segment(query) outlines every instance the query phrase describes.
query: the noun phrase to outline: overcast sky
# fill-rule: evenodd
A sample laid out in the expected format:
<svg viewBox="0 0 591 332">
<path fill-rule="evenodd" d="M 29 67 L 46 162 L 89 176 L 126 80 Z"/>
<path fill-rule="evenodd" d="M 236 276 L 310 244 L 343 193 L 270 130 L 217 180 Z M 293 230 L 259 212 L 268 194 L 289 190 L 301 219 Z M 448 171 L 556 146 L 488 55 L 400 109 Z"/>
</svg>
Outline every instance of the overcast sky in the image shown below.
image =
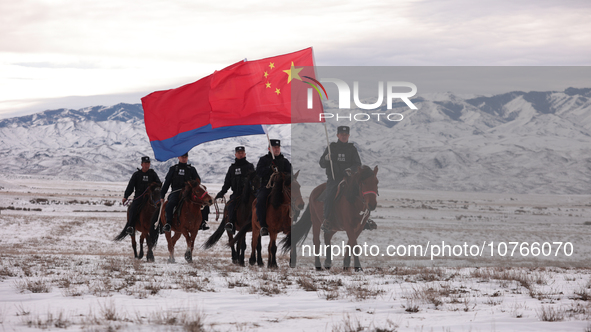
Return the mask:
<svg viewBox="0 0 591 332">
<path fill-rule="evenodd" d="M 591 64 L 591 1 L 508 1 L 502 0 L 490 1 L 301 1 L 289 3 L 248 1 L 112 0 L 0 0 L 0 118 L 59 108 L 78 108 L 97 105 L 112 105 L 120 102 L 139 103 L 141 97 L 153 91 L 172 88 L 191 82 L 244 58 L 257 59 L 291 52 L 313 46 L 317 66 L 374 66 L 443 65 L 466 66 L 532 65 L 587 66 Z"/>
</svg>

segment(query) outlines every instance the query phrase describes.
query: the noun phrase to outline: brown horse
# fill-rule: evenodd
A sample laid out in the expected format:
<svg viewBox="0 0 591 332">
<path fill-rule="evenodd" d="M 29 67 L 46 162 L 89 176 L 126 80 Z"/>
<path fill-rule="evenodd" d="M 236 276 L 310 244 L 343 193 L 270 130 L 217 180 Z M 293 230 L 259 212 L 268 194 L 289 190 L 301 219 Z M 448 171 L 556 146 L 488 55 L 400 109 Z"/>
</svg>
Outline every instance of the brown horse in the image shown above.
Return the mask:
<svg viewBox="0 0 591 332">
<path fill-rule="evenodd" d="M 157 182 L 152 182 L 141 196 L 134 199 L 141 199 L 138 219 L 136 223 L 134 232 L 131 236 L 131 242 L 134 253 L 134 257 L 142 260 L 144 253 L 142 248 L 145 239 L 148 247 L 147 254 L 147 261 L 152 262 L 154 261 L 153 248 L 153 241 L 150 236 L 150 230 L 153 224 L 152 215 L 159 209 L 160 203 L 160 193 L 161 183 Z M 113 240 L 118 241 L 123 240 L 128 234 L 125 226 L 122 232 Z M 135 232 L 137 230 L 140 234 L 140 251 L 138 256 L 136 245 Z M 128 214 L 130 213 L 128 209 Z M 129 216 L 130 218 L 134 216 Z"/>
<path fill-rule="evenodd" d="M 358 167 L 357 172 L 351 175 L 346 175 L 340 186 L 334 208 L 330 231 L 324 233 L 324 239 L 325 245 L 330 246 L 333 235 L 338 231 L 346 231 L 348 238 L 348 246 L 352 248 L 357 245 L 357 239 L 363 229 L 368 227 L 369 212 L 374 210 L 377 206 L 378 184 L 377 174 L 378 170 L 377 166 L 372 170 L 367 166 Z M 313 243 L 315 252 L 320 252 L 320 232 L 323 219 L 323 203 L 317 200 L 325 189 L 325 183 L 315 188 L 310 195 L 308 207 L 282 243 L 284 252 L 292 250 L 292 260 L 291 265 L 295 267 L 295 260 L 296 256 L 293 252 L 291 244 L 300 245 L 305 239 L 310 229 L 313 228 Z M 332 266 L 331 250 L 328 246 L 326 250 L 327 255 L 324 266 L 327 270 Z M 349 251 L 345 249 L 343 269 L 349 269 L 351 257 Z M 354 255 L 354 266 L 357 272 L 361 269 L 358 255 Z M 315 265 L 317 270 L 322 269 L 319 256 L 315 254 Z"/>
<path fill-rule="evenodd" d="M 260 180 L 255 171 L 251 171 L 246 177 L 242 187 L 242 191 L 241 195 L 235 198 L 237 200 L 235 213 L 236 213 L 235 223 L 234 227 L 241 230 L 246 225 L 251 226 L 252 202 L 256 199 L 255 192 L 260 185 Z M 240 241 L 234 241 L 234 232 L 225 230 L 225 229 L 225 225 L 229 217 L 227 209 L 225 209 L 223 218 L 218 228 L 208 239 L 203 246 L 206 249 L 213 247 L 219 240 L 225 231 L 229 237 L 228 242 L 232 252 L 232 263 L 244 266 L 244 259 L 246 247 L 246 239 L 244 233 L 251 230 L 251 227 L 238 235 Z M 257 249 L 259 258 L 261 249 L 260 244 Z"/>
<path fill-rule="evenodd" d="M 281 232 L 288 234 L 291 230 L 292 220 L 292 213 L 296 210 L 302 210 L 305 204 L 302 198 L 299 183 L 296 181 L 299 174 L 299 170 L 292 178 L 291 174 L 279 173 L 275 173 L 271 178 L 273 184 L 273 188 L 268 198 L 267 205 L 267 212 L 266 216 L 270 240 L 268 248 L 269 254 L 267 267 L 272 268 L 277 267 L 276 255 L 277 247 L 276 243 L 277 235 Z M 260 224 L 256 216 L 256 199 L 252 205 L 252 248 L 257 248 L 260 244 Z M 255 263 L 255 251 L 253 250 L 249 261 L 251 265 Z M 258 265 L 261 266 L 263 261 L 257 261 Z"/>
<path fill-rule="evenodd" d="M 168 262 L 175 263 L 174 252 L 174 246 L 181 235 L 184 235 L 187 243 L 187 248 L 185 254 L 186 261 L 192 263 L 192 253 L 196 237 L 202 222 L 201 210 L 204 206 L 213 204 L 213 198 L 209 195 L 205 186 L 201 184 L 199 180 L 192 180 L 187 182 L 181 194 L 181 200 L 178 206 L 181 208 L 180 215 L 175 210 L 171 226 L 171 231 L 165 233 L 168 244 L 169 257 Z M 167 201 L 161 209 L 160 220 L 163 226 L 166 223 L 165 212 Z M 174 230 L 174 235 L 171 234 Z"/>
</svg>

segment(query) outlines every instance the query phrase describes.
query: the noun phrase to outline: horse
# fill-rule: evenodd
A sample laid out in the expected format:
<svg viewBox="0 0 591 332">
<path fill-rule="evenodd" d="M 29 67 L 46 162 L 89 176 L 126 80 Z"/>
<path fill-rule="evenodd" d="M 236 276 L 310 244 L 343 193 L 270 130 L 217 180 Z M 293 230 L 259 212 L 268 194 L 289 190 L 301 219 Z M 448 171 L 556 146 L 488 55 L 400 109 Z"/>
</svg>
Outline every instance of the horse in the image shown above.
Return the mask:
<svg viewBox="0 0 591 332">
<path fill-rule="evenodd" d="M 282 173 L 274 173 L 271 178 L 273 188 L 267 200 L 267 212 L 266 216 L 270 240 L 268 247 L 269 255 L 267 265 L 268 268 L 277 268 L 277 264 L 276 257 L 277 247 L 276 243 L 277 235 L 281 232 L 288 234 L 291 230 L 292 218 L 294 211 L 303 209 L 305 204 L 302 197 L 299 183 L 297 181 L 299 171 L 293 175 Z M 261 227 L 256 215 L 256 198 L 252 205 L 252 248 L 257 248 L 260 244 L 260 231 Z M 255 252 L 253 249 L 249 263 L 254 266 L 255 258 Z M 263 262 L 257 258 L 257 265 L 262 266 Z"/>
<path fill-rule="evenodd" d="M 260 179 L 254 170 L 253 172 L 248 173 L 243 184 L 242 194 L 234 199 L 239 200 L 235 210 L 236 215 L 234 228 L 240 230 L 246 225 L 251 226 L 251 206 L 254 199 L 256 198 L 255 194 L 256 188 L 260 187 Z M 232 263 L 244 266 L 244 259 L 246 247 L 246 237 L 241 235 L 237 242 L 233 241 L 234 237 L 233 232 L 225 229 L 225 225 L 229 218 L 227 209 L 225 207 L 224 216 L 219 226 L 213 234 L 208 239 L 203 246 L 206 250 L 214 246 L 221 237 L 225 230 L 229 238 L 228 243 L 232 252 Z M 258 248 L 258 254 L 260 257 L 260 244 Z"/>
<path fill-rule="evenodd" d="M 327 246 L 326 250 L 327 256 L 324 263 L 324 268 L 330 269 L 332 262 L 330 246 L 333 235 L 338 231 L 346 231 L 348 239 L 348 246 L 353 249 L 357 244 L 357 239 L 363 229 L 376 229 L 375 224 L 368 223 L 369 213 L 376 209 L 378 192 L 377 165 L 373 170 L 368 166 L 363 165 L 353 174 L 347 174 L 339 186 L 337 197 L 335 202 L 330 231 L 324 233 L 324 241 Z M 310 196 L 308 206 L 297 223 L 293 227 L 281 244 L 284 252 L 292 251 L 291 260 L 291 267 L 295 266 L 296 257 L 291 244 L 300 245 L 305 239 L 310 229 L 313 228 L 313 250 L 320 252 L 320 232 L 323 219 L 323 203 L 317 200 L 326 188 L 326 182 L 314 188 Z M 351 251 L 345 251 L 343 267 L 347 271 L 350 267 Z M 361 267 L 358 256 L 353 254 L 355 271 L 360 271 Z M 318 271 L 322 269 L 319 256 L 315 255 L 315 266 Z"/>
<path fill-rule="evenodd" d="M 138 219 L 135 225 L 134 233 L 130 235 L 132 247 L 134 252 L 134 257 L 137 259 L 142 259 L 144 255 L 143 245 L 145 238 L 148 247 L 147 254 L 147 262 L 154 262 L 153 247 L 153 242 L 150 236 L 150 229 L 153 225 L 152 216 L 159 208 L 160 202 L 160 193 L 161 183 L 157 182 L 152 182 L 140 197 L 134 198 L 143 200 L 139 208 Z M 122 241 L 128 234 L 125 226 L 120 234 L 115 237 L 113 241 Z M 135 232 L 136 231 L 140 232 L 140 251 L 138 256 L 136 245 Z M 128 214 L 130 213 L 128 209 Z"/>
<path fill-rule="evenodd" d="M 168 262 L 175 263 L 174 252 L 174 246 L 181 235 L 184 235 L 187 243 L 187 248 L 185 254 L 185 259 L 188 263 L 192 263 L 192 253 L 194 246 L 194 242 L 202 222 L 201 209 L 206 205 L 212 206 L 213 202 L 213 198 L 209 195 L 205 186 L 201 184 L 199 180 L 191 180 L 186 183 L 184 188 L 182 189 L 181 198 L 179 205 L 174 213 L 173 219 L 171 223 L 171 231 L 165 233 L 168 244 L 169 257 Z M 162 226 L 166 224 L 165 211 L 167 202 L 165 202 L 160 211 L 160 220 Z M 154 228 L 153 233 L 158 233 Z M 178 208 L 182 209 L 179 214 Z M 154 218 L 158 218 L 156 213 Z M 174 230 L 174 235 L 171 234 Z"/>
</svg>

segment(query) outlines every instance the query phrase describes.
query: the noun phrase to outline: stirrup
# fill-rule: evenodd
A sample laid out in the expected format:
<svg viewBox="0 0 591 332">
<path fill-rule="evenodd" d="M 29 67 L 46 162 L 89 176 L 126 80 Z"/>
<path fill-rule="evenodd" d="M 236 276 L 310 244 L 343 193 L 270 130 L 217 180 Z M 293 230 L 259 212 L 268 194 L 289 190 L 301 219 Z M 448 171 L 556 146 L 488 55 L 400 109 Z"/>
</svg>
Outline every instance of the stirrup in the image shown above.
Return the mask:
<svg viewBox="0 0 591 332">
<path fill-rule="evenodd" d="M 226 231 L 231 232 L 235 231 L 234 230 L 234 227 L 232 223 L 228 222 L 227 222 L 224 227 Z"/>
<path fill-rule="evenodd" d="M 170 223 L 166 223 L 168 224 L 165 224 L 163 228 L 164 232 L 169 232 L 171 231 L 171 227 Z"/>
<path fill-rule="evenodd" d="M 202 222 L 199 229 L 202 230 L 208 230 L 211 228 L 207 225 L 206 221 L 202 221 Z"/>
<path fill-rule="evenodd" d="M 126 232 L 129 236 L 130 235 L 134 234 L 134 230 L 133 226 L 129 226 L 126 228 Z"/>
<path fill-rule="evenodd" d="M 261 227 L 260 231 L 260 235 L 263 236 L 268 236 L 269 234 L 267 227 Z"/>
</svg>

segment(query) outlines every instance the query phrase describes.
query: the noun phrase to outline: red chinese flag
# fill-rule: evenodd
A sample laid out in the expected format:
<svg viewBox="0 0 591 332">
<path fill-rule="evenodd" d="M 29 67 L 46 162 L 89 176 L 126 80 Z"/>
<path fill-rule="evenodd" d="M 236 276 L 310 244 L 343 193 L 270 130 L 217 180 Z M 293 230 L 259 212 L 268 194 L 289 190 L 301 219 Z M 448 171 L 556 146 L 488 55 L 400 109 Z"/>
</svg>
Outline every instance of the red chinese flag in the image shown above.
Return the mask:
<svg viewBox="0 0 591 332">
<path fill-rule="evenodd" d="M 260 60 L 240 62 L 214 73 L 211 82 L 209 99 L 212 111 L 210 116 L 210 120 L 213 128 L 228 126 L 266 124 L 279 124 L 313 122 L 321 122 L 319 114 L 323 112 L 322 105 L 319 94 L 307 92 L 315 81 L 307 78 L 315 78 L 312 48 L 308 48 L 297 52 Z"/>
</svg>

